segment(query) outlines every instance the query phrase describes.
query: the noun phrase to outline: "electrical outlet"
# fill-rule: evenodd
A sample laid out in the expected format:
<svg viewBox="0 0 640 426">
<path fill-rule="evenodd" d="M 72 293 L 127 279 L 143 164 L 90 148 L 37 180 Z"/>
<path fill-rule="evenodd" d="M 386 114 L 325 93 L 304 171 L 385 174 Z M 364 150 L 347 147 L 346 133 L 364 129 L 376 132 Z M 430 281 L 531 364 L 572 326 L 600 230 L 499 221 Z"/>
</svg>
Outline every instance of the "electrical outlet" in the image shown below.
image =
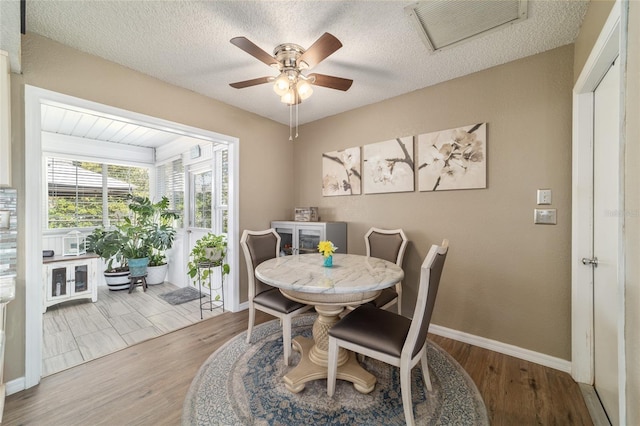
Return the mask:
<svg viewBox="0 0 640 426">
<path fill-rule="evenodd" d="M 556 225 L 556 209 L 534 209 L 534 224 L 545 224 Z"/>
<path fill-rule="evenodd" d="M 552 194 L 551 189 L 538 189 L 537 192 L 537 204 L 540 205 L 548 205 L 552 204 Z"/>
</svg>

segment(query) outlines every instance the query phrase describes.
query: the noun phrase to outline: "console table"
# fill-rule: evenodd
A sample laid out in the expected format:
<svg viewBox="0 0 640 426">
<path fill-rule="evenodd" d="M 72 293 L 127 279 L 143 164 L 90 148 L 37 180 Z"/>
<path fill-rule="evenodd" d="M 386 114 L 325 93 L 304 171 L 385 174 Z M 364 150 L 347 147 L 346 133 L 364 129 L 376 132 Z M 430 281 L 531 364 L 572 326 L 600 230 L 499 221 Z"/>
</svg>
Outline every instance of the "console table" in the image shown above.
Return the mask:
<svg viewBox="0 0 640 426">
<path fill-rule="evenodd" d="M 43 313 L 49 307 L 59 303 L 71 300 L 84 299 L 89 299 L 93 302 L 97 302 L 97 282 L 98 256 L 92 253 L 89 253 L 77 256 L 58 256 L 47 258 L 43 258 L 43 288 L 44 292 L 43 303 Z"/>
</svg>

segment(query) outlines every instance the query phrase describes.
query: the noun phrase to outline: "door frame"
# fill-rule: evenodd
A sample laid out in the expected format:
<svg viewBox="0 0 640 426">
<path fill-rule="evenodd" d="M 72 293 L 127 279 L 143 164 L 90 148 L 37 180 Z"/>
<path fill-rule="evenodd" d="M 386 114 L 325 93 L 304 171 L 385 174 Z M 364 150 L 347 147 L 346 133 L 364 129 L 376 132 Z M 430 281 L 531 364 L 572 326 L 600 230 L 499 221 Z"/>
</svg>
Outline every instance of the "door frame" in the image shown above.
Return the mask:
<svg viewBox="0 0 640 426">
<path fill-rule="evenodd" d="M 41 126 L 41 103 L 59 103 L 90 110 L 113 116 L 124 117 L 134 123 L 187 135 L 213 142 L 228 144 L 229 178 L 229 221 L 228 258 L 231 270 L 227 280 L 232 284 L 228 290 L 230 310 L 235 312 L 242 309 L 239 296 L 239 186 L 239 142 L 238 138 L 145 115 L 25 84 L 25 141 L 25 179 L 24 210 L 30 214 L 25 214 L 24 226 L 23 249 L 25 263 L 25 365 L 24 388 L 29 388 L 38 384 L 42 375 L 42 342 L 43 324 L 42 301 L 43 296 L 42 274 L 43 184 Z"/>
<path fill-rule="evenodd" d="M 221 231 L 223 227 L 222 221 L 217 213 L 217 201 L 216 196 L 221 193 L 222 171 L 221 162 L 217 154 L 218 149 L 215 146 L 210 151 L 210 158 L 204 161 L 197 161 L 191 162 L 185 165 L 185 221 L 184 258 L 189 259 L 190 253 L 197 240 L 209 232 L 213 232 L 217 234 L 225 234 Z M 212 174 L 212 194 L 211 203 L 212 221 L 210 228 L 195 227 L 192 219 L 195 216 L 194 183 L 193 175 L 204 171 L 210 171 Z M 229 302 L 231 295 L 229 285 L 222 285 L 223 308 L 228 310 Z M 217 278 L 221 276 L 216 273 L 213 278 L 216 285 L 221 285 Z M 227 243 L 230 244 L 230 238 L 231 232 L 229 227 L 227 234 Z M 237 302 L 233 310 L 234 312 L 240 310 Z M 230 260 L 228 255 L 226 260 Z M 223 282 L 227 282 L 226 277 Z"/>
<path fill-rule="evenodd" d="M 626 68 L 624 50 L 625 31 L 621 18 L 626 3 L 617 0 L 576 82 L 573 92 L 572 195 L 572 255 L 571 260 L 572 282 L 572 376 L 577 382 L 594 385 L 594 357 L 593 310 L 594 304 L 592 267 L 583 265 L 580 260 L 585 257 L 593 257 L 593 113 L 594 91 L 616 57 L 620 57 L 622 77 Z M 625 390 L 626 386 L 625 329 L 625 316 L 624 291 L 625 287 L 624 208 L 625 203 L 624 184 L 625 169 L 624 164 L 624 95 L 625 79 L 621 78 L 620 142 L 619 175 L 619 205 L 615 207 L 620 217 L 618 232 L 618 288 L 619 292 L 618 309 L 618 376 L 620 424 L 625 422 L 626 403 Z"/>
</svg>

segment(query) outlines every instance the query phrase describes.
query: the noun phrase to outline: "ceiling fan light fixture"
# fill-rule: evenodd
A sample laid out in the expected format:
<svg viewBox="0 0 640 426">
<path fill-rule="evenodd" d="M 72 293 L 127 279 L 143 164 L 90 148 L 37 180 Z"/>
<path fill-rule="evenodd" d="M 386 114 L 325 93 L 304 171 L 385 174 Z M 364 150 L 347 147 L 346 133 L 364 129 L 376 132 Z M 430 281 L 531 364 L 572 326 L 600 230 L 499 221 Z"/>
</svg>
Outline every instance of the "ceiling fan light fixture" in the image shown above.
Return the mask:
<svg viewBox="0 0 640 426">
<path fill-rule="evenodd" d="M 302 100 L 304 100 L 308 98 L 312 95 L 313 91 L 312 85 L 307 81 L 305 80 L 299 80 L 297 84 L 296 83 L 296 87 L 298 94 Z"/>
<path fill-rule="evenodd" d="M 287 90 L 284 95 L 281 96 L 281 102 L 289 105 L 293 105 L 295 102 L 295 98 L 296 96 L 294 91 L 292 87 L 291 89 Z"/>
<path fill-rule="evenodd" d="M 283 72 L 275 79 L 273 88 L 275 93 L 280 96 L 284 96 L 288 92 L 290 88 L 290 82 L 289 78 L 286 73 Z"/>
</svg>

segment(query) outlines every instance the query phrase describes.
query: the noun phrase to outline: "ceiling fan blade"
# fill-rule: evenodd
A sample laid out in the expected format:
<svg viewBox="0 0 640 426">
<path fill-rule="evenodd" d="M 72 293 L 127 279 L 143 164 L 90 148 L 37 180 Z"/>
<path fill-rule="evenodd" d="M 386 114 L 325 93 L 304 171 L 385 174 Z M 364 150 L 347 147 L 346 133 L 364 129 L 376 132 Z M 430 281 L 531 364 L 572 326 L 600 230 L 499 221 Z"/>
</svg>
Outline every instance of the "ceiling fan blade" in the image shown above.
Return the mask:
<svg viewBox="0 0 640 426">
<path fill-rule="evenodd" d="M 259 77 L 261 78 L 257 78 L 249 80 L 234 83 L 230 83 L 230 86 L 234 88 L 239 89 L 267 83 L 273 80 L 273 77 Z"/>
<path fill-rule="evenodd" d="M 278 61 L 273 57 L 245 37 L 241 36 L 242 37 L 235 37 L 230 40 L 231 43 L 263 62 L 268 65 L 278 65 Z"/>
<path fill-rule="evenodd" d="M 329 33 L 325 33 L 299 57 L 297 63 L 299 67 L 302 62 L 307 63 L 307 69 L 313 68 L 315 66 L 330 55 L 342 47 L 342 44 L 336 37 Z"/>
<path fill-rule="evenodd" d="M 351 87 L 353 80 L 332 76 L 322 74 L 318 74 L 314 73 L 307 76 L 309 78 L 315 78 L 315 80 L 312 84 L 317 86 L 321 86 L 329 88 L 343 91 L 347 91 Z"/>
</svg>

